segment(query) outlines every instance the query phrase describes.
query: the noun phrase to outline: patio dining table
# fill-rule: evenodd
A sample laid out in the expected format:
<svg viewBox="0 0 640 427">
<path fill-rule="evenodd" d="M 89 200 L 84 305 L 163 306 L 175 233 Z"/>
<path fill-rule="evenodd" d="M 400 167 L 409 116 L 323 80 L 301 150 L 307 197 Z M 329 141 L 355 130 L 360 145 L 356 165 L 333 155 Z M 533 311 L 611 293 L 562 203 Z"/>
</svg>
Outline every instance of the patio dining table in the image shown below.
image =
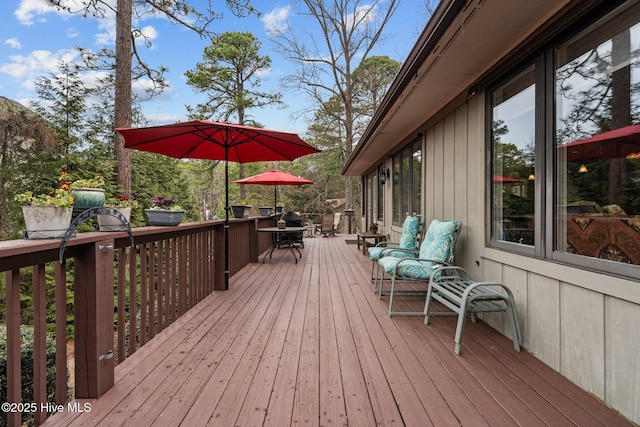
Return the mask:
<svg viewBox="0 0 640 427">
<path fill-rule="evenodd" d="M 301 259 L 302 254 L 295 244 L 293 237 L 295 234 L 306 231 L 308 227 L 288 227 L 282 228 L 274 227 L 258 228 L 257 232 L 266 232 L 272 234 L 272 245 L 267 255 L 266 253 L 263 259 L 263 264 L 267 257 L 271 258 L 275 249 L 285 244 L 290 250 L 293 255 L 295 261 L 297 264 L 297 258 L 294 249 L 298 254 Z M 283 239 L 279 237 L 283 234 L 285 235 Z"/>
</svg>

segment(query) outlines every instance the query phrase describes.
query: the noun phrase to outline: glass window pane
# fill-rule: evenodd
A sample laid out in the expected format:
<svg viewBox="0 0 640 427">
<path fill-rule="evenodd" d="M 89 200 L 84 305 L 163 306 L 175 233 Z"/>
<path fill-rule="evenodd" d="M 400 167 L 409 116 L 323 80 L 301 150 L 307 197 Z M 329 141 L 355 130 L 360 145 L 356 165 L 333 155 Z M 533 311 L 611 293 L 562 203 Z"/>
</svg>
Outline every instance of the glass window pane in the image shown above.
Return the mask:
<svg viewBox="0 0 640 427">
<path fill-rule="evenodd" d="M 392 182 L 393 184 L 393 223 L 398 225 L 401 221 L 402 215 L 402 209 L 401 174 L 401 154 L 396 154 L 393 158 Z"/>
<path fill-rule="evenodd" d="M 491 239 L 513 242 L 528 245 L 534 245 L 534 226 L 535 222 L 534 211 L 535 189 L 534 185 L 535 143 L 535 68 L 532 66 L 492 92 L 492 130 L 491 134 L 492 154 L 492 218 Z"/>
<path fill-rule="evenodd" d="M 559 251 L 586 256 L 640 265 L 640 124 L 640 21 L 640 5 L 634 5 L 616 16 L 609 17 L 561 46 L 555 51 L 556 138 L 555 169 L 556 179 L 554 239 L 554 248 Z"/>
<path fill-rule="evenodd" d="M 409 206 L 411 183 L 411 172 L 410 168 L 411 156 L 411 149 L 409 148 L 404 151 L 402 155 L 402 169 L 401 173 L 402 183 L 402 209 L 400 213 L 401 222 L 403 221 L 406 215 L 409 210 Z"/>
</svg>

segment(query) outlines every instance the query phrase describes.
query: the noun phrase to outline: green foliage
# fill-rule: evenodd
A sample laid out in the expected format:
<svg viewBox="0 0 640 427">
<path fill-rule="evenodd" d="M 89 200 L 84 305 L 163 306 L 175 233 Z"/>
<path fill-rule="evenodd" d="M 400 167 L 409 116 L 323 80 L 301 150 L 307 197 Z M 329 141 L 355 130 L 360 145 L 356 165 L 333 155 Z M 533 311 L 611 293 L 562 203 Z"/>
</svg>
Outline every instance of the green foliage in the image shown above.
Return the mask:
<svg viewBox="0 0 640 427">
<path fill-rule="evenodd" d="M 244 124 L 248 122 L 246 111 L 252 108 L 260 108 L 270 105 L 282 104 L 280 93 L 262 92 L 257 90 L 260 86 L 260 73 L 268 70 L 271 64 L 271 59 L 266 55 L 260 55 L 261 42 L 250 32 L 225 32 L 212 39 L 211 45 L 205 48 L 203 55 L 204 62 L 197 63 L 195 69 L 186 71 L 187 84 L 193 87 L 196 92 L 204 93 L 208 96 L 205 102 L 194 107 L 187 106 L 191 118 L 198 119 L 208 119 L 213 118 L 227 122 L 234 118 L 237 123 Z"/>
<path fill-rule="evenodd" d="M 21 325 L 20 330 L 20 339 L 22 399 L 23 403 L 30 403 L 34 402 L 34 371 L 33 373 L 34 334 L 33 327 Z M 56 353 L 54 340 L 51 336 L 47 336 L 46 341 L 46 387 L 47 401 L 55 404 L 55 365 Z M 5 325 L 0 325 L 0 402 L 7 402 L 7 354 L 6 347 L 7 331 Z M 7 413 L 3 410 L 0 414 L 0 425 L 7 425 Z M 33 417 L 33 413 L 24 413 L 22 421 L 30 424 Z"/>
</svg>

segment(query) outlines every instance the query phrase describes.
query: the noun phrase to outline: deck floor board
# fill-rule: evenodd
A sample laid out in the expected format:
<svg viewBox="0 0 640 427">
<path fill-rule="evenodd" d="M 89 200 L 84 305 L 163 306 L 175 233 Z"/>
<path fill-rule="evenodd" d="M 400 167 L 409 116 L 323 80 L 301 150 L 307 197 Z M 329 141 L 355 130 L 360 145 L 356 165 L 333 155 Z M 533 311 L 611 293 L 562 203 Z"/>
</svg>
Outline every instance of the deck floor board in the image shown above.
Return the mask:
<svg viewBox="0 0 640 427">
<path fill-rule="evenodd" d="M 370 260 L 343 236 L 306 238 L 302 258 L 295 263 L 289 249 L 276 250 L 271 258 L 247 266 L 231 279 L 229 291 L 213 293 L 116 367 L 116 385 L 98 400 L 91 400 L 91 413 L 56 413 L 44 425 L 110 426 L 121 425 L 187 425 L 242 426 L 333 425 L 337 426 L 564 425 L 624 426 L 632 424 L 525 351 L 515 352 L 512 341 L 481 321 L 465 327 L 462 355 L 453 354 L 456 317 L 433 317 L 425 327 L 422 317 L 388 317 L 388 296 L 380 300 L 372 291 Z M 422 311 L 425 297 L 399 297 L 398 307 Z"/>
</svg>

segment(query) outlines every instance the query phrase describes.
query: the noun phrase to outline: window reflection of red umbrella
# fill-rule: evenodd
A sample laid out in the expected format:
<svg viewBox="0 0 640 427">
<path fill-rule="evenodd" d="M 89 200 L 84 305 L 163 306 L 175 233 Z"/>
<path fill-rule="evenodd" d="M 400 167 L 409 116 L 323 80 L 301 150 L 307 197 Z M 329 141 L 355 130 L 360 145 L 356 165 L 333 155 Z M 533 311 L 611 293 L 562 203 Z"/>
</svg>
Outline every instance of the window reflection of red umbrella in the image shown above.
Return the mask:
<svg viewBox="0 0 640 427">
<path fill-rule="evenodd" d="M 157 153 L 177 158 L 225 160 L 225 289 L 228 289 L 229 269 L 229 244 L 228 227 L 229 215 L 228 178 L 228 161 L 243 163 L 263 161 L 290 161 L 302 156 L 321 151 L 302 140 L 297 134 L 226 123 L 206 121 L 192 121 L 180 123 L 142 128 L 121 128 L 115 129 L 124 136 L 126 148 Z"/>
<path fill-rule="evenodd" d="M 610 131 L 601 133 L 594 136 L 565 144 L 558 145 L 558 149 L 566 151 L 566 161 L 572 162 L 607 159 L 624 158 L 636 158 L 640 157 L 640 124 L 628 126 Z"/>
<path fill-rule="evenodd" d="M 500 175 L 495 175 L 494 173 L 493 177 L 493 181 L 495 182 L 506 183 L 522 183 L 523 181 L 519 179 L 514 178 Z"/>
<path fill-rule="evenodd" d="M 271 171 L 234 181 L 235 183 L 242 184 L 249 184 L 272 185 L 274 186 L 274 213 L 277 203 L 277 185 L 299 185 L 314 184 L 314 182 L 307 179 L 286 173 L 279 170 L 271 170 Z"/>
</svg>

